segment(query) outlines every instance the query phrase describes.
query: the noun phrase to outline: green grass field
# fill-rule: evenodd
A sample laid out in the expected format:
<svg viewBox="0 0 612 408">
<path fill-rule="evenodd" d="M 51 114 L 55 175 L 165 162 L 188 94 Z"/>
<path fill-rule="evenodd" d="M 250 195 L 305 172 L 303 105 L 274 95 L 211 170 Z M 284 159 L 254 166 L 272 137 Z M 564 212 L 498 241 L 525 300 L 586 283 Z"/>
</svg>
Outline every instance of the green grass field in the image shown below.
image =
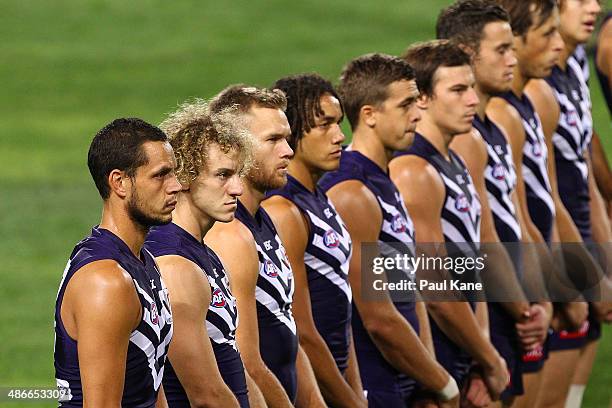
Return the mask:
<svg viewBox="0 0 612 408">
<path fill-rule="evenodd" d="M 130 0 L 58 0 L 53 2 L 0 0 L 0 53 L 3 61 L 0 65 L 0 163 L 4 164 L 0 184 L 0 386 L 54 386 L 53 353 L 53 307 L 59 281 L 71 248 L 99 219 L 101 204 L 86 167 L 86 152 L 93 134 L 113 117 L 136 116 L 157 124 L 177 104 L 193 96 L 208 97 L 230 83 L 244 82 L 267 86 L 282 75 L 313 70 L 335 80 L 343 64 L 354 56 L 375 51 L 399 54 L 409 43 L 433 38 L 436 14 L 449 0 L 367 2 L 310 0 L 302 2 L 236 0 L 232 2 Z M 612 382 L 612 330 L 606 328 L 598 360 L 585 399 L 585 407 L 604 407 L 608 404 Z M 610 123 L 598 87 L 593 82 L 596 125 L 610 152 Z M 50 406 L 30 402 L 23 407 Z"/>
</svg>

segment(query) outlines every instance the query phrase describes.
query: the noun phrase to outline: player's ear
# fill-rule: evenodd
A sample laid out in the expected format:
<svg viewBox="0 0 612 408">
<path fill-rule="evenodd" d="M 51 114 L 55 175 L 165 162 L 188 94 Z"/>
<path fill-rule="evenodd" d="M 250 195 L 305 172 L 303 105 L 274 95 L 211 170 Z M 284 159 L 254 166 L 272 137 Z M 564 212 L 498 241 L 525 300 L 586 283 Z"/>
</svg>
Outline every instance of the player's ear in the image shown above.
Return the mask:
<svg viewBox="0 0 612 408">
<path fill-rule="evenodd" d="M 423 93 L 421 93 L 417 99 L 416 102 L 416 104 L 419 109 L 426 110 L 428 107 L 430 99 L 430 97 Z"/>
<path fill-rule="evenodd" d="M 110 188 L 110 191 L 113 192 L 121 198 L 126 198 L 128 189 L 131 184 L 131 180 L 124 171 L 115 169 L 110 172 L 107 180 Z"/>
<path fill-rule="evenodd" d="M 458 47 L 463 51 L 469 55 L 472 60 L 475 58 L 476 54 L 474 50 L 470 47 L 464 44 L 458 44 Z"/>
<path fill-rule="evenodd" d="M 190 184 L 189 182 L 185 183 L 181 182 L 179 178 L 179 182 L 181 185 L 181 192 L 189 192 L 190 188 Z"/>
<path fill-rule="evenodd" d="M 361 121 L 363 121 L 365 125 L 371 128 L 375 126 L 376 124 L 376 108 L 371 105 L 363 105 L 360 110 L 359 116 Z"/>
</svg>

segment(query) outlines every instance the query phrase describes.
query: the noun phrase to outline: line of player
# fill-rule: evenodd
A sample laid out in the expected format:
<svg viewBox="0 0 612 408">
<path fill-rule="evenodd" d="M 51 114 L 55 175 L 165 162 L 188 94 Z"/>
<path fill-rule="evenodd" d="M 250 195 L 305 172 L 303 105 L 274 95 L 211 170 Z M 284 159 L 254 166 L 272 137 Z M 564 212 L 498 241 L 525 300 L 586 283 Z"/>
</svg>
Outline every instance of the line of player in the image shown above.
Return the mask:
<svg viewBox="0 0 612 408">
<path fill-rule="evenodd" d="M 574 289 L 584 279 L 605 295 L 612 289 L 609 278 L 585 245 L 571 246 L 582 267 L 560 265 L 559 260 L 570 257 L 557 242 L 612 242 L 606 208 L 595 184 L 589 151 L 592 135 L 591 106 L 584 71 L 574 51 L 588 39 L 601 5 L 595 0 L 525 0 L 461 0 L 441 11 L 436 28 L 438 40 L 410 46 L 401 58 L 378 53 L 355 58 L 344 67 L 337 88 L 316 73 L 282 77 L 268 89 L 242 85 L 229 86 L 209 101 L 197 100 L 183 104 L 157 128 L 138 119 L 117 119 L 98 132 L 89 149 L 88 166 L 104 203 L 101 223 L 73 250 L 61 282 L 55 310 L 55 364 L 57 385 L 66 391 L 60 406 L 298 407 L 517 406 L 578 406 L 594 359 L 601 321 L 612 321 L 611 303 L 577 301 L 553 305 L 546 297 L 553 289 L 545 277 L 560 273 Z M 373 301 L 365 296 L 362 243 L 378 242 L 381 256 L 410 252 L 410 244 L 441 243 L 440 251 L 486 252 L 488 261 L 482 280 L 512 293 L 513 302 L 479 303 L 466 296 L 455 302 L 421 301 L 414 292 L 398 300 L 385 293 Z M 352 143 L 345 148 L 340 124 L 346 115 L 352 130 Z M 547 243 L 523 247 L 519 254 L 510 254 L 500 243 Z M 390 282 L 407 278 L 404 270 L 392 270 L 383 277 Z"/>
</svg>

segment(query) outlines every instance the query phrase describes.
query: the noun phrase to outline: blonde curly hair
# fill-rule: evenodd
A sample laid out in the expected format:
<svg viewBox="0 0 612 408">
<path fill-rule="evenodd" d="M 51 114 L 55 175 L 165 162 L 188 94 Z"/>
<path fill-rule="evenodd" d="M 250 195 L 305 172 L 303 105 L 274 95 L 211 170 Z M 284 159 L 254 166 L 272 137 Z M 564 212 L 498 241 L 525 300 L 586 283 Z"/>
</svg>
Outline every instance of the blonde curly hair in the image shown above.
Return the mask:
<svg viewBox="0 0 612 408">
<path fill-rule="evenodd" d="M 185 186 L 195 179 L 207 165 L 209 146 L 216 143 L 225 154 L 232 150 L 238 152 L 239 160 L 240 176 L 246 175 L 252 165 L 253 139 L 239 115 L 236 115 L 235 108 L 230 108 L 211 114 L 207 101 L 200 99 L 195 99 L 181 104 L 176 111 L 170 113 L 167 117 L 159 126 L 167 135 L 173 148 L 177 163 L 176 172 L 179 181 Z"/>
</svg>

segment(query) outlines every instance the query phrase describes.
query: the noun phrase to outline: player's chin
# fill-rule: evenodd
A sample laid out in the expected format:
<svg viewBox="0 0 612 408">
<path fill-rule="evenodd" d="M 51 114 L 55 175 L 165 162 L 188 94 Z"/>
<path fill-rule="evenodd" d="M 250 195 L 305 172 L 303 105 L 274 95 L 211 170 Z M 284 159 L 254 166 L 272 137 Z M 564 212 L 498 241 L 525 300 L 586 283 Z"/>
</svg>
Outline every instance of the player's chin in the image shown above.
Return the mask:
<svg viewBox="0 0 612 408">
<path fill-rule="evenodd" d="M 492 91 L 495 93 L 502 93 L 510 91 L 512 85 L 513 77 L 508 78 L 504 78 L 497 82 L 493 88 L 492 86 Z"/>
<path fill-rule="evenodd" d="M 172 223 L 172 212 L 168 213 L 159 214 L 156 218 L 155 216 L 155 224 L 158 225 L 165 225 L 170 223 L 171 221 Z"/>
<path fill-rule="evenodd" d="M 548 69 L 549 68 L 545 69 L 540 73 L 539 74 L 536 78 L 539 79 L 543 79 L 549 77 L 552 73 L 552 68 Z"/>
<path fill-rule="evenodd" d="M 270 180 L 269 187 L 269 189 L 275 189 L 284 187 L 287 183 L 287 173 L 285 172 L 281 174 L 278 174 Z"/>
<path fill-rule="evenodd" d="M 576 41 L 577 43 L 582 44 L 587 43 L 591 37 L 592 33 L 593 32 L 581 32 L 580 35 L 577 36 Z"/>
<path fill-rule="evenodd" d="M 334 158 L 317 163 L 319 168 L 318 170 L 320 170 L 324 172 L 333 171 L 338 169 L 340 164 L 340 157 L 336 157 L 338 158 Z"/>
<path fill-rule="evenodd" d="M 408 148 L 413 144 L 415 136 L 415 132 L 412 130 L 408 131 L 406 131 L 401 139 L 400 138 L 394 147 L 394 150 L 404 150 Z"/>
<path fill-rule="evenodd" d="M 235 216 L 235 213 L 233 209 L 231 212 L 225 212 L 218 214 L 215 218 L 216 222 L 228 223 L 234 220 Z"/>
<path fill-rule="evenodd" d="M 540 78 L 545 78 L 551 75 L 554 67 L 557 64 L 552 64 L 542 68 L 542 72 L 541 73 Z"/>
<path fill-rule="evenodd" d="M 470 122 L 470 123 L 463 126 L 458 126 L 455 133 L 457 135 L 465 134 L 471 131 L 472 129 L 472 122 Z"/>
</svg>

